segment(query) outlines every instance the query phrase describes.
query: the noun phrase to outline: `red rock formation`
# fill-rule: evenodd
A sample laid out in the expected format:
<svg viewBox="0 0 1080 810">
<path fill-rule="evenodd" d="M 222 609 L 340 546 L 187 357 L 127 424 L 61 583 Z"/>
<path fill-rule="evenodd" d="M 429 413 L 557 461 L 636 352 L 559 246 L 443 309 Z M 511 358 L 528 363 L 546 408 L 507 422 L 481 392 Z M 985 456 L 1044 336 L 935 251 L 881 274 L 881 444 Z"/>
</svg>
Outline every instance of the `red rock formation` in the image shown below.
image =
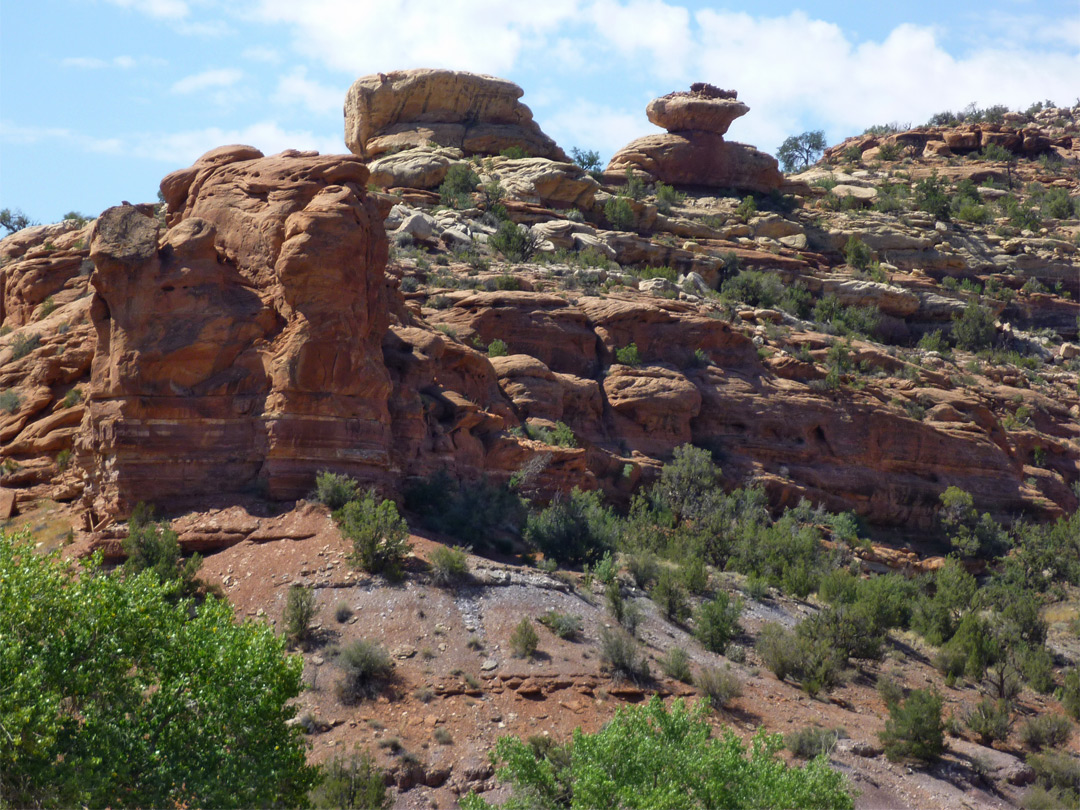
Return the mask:
<svg viewBox="0 0 1080 810">
<path fill-rule="evenodd" d="M 156 501 L 263 485 L 272 497 L 297 497 L 309 490 L 316 469 L 331 468 L 377 480 L 388 467 L 390 378 L 382 361 L 381 343 L 388 321 L 382 274 L 387 248 L 377 203 L 364 192 L 368 172 L 356 158 L 287 152 L 268 158 L 248 147 L 226 147 L 207 154 L 191 168 L 170 175 L 161 183 L 169 208 L 169 230 L 129 205 L 106 210 L 94 229 L 92 245 L 94 299 L 91 312 L 98 336 L 88 420 L 79 448 L 89 477 L 87 500 L 101 513 L 127 512 L 137 500 Z"/>
<path fill-rule="evenodd" d="M 345 104 L 345 141 L 351 152 L 368 159 L 404 146 L 422 146 L 430 142 L 461 149 L 467 154 L 497 154 L 508 147 L 520 147 L 533 156 L 568 162 L 569 158 L 536 124 L 528 107 L 518 101 L 524 92 L 516 84 L 496 77 L 449 70 L 415 69 L 376 74 L 360 78 L 349 88 Z"/>
<path fill-rule="evenodd" d="M 735 94 L 697 83 L 690 92 L 674 93 L 652 100 L 647 107 L 648 120 L 668 130 L 666 134 L 649 135 L 635 140 L 618 151 L 609 162 L 607 171 L 621 174 L 629 170 L 642 173 L 653 179 L 670 184 L 733 188 L 764 193 L 778 189 L 783 181 L 776 159 L 747 145 L 724 141 L 724 135 L 733 120 L 749 111 L 748 106 L 734 99 Z"/>
</svg>

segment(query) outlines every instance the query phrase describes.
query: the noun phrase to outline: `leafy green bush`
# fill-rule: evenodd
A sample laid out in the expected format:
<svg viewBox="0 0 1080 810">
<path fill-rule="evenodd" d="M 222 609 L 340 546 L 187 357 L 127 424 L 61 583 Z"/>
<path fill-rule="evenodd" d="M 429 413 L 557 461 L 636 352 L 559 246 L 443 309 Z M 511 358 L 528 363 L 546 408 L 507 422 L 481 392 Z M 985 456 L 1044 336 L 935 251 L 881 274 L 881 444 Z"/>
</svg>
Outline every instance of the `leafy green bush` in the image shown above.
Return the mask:
<svg viewBox="0 0 1080 810">
<path fill-rule="evenodd" d="M 736 675 L 728 668 L 706 666 L 701 668 L 694 680 L 694 685 L 708 696 L 712 705 L 717 708 L 725 708 L 735 698 L 742 695 L 742 684 Z"/>
<path fill-rule="evenodd" d="M 642 365 L 642 359 L 635 342 L 615 350 L 615 354 L 618 362 L 625 365 L 636 367 Z"/>
<path fill-rule="evenodd" d="M 139 503 L 128 523 L 128 535 L 122 542 L 122 547 L 127 557 L 123 569 L 130 574 L 137 574 L 149 570 L 163 583 L 174 583 L 178 588 L 179 595 L 188 596 L 195 594 L 201 584 L 196 575 L 202 563 L 202 557 L 196 552 L 186 562 L 182 559 L 178 536 L 167 524 L 152 522 L 152 510 Z"/>
<path fill-rule="evenodd" d="M 1060 691 L 1059 698 L 1067 715 L 1076 721 L 1080 721 L 1080 669 L 1074 667 L 1066 672 L 1063 686 Z"/>
<path fill-rule="evenodd" d="M 1041 714 L 1028 719 L 1020 728 L 1020 738 L 1022 743 L 1033 751 L 1040 751 L 1045 748 L 1056 748 L 1065 744 L 1069 739 L 1071 732 L 1071 725 L 1068 719 L 1059 715 Z"/>
<path fill-rule="evenodd" d="M 21 398 L 15 390 L 9 388 L 0 393 L 0 411 L 10 414 L 16 413 L 21 405 Z"/>
<path fill-rule="evenodd" d="M 594 150 L 583 150 L 574 146 L 571 150 L 571 159 L 579 166 L 588 172 L 593 172 L 601 170 L 602 166 L 598 152 Z"/>
<path fill-rule="evenodd" d="M 393 802 L 393 796 L 387 790 L 383 774 L 372 757 L 368 752 L 357 749 L 347 758 L 338 754 L 323 767 L 320 783 L 310 792 L 313 807 L 328 810 L 388 810 Z"/>
<path fill-rule="evenodd" d="M 451 587 L 461 582 L 468 577 L 467 551 L 463 548 L 440 545 L 431 552 L 429 560 L 430 572 L 433 583 L 440 587 Z"/>
<path fill-rule="evenodd" d="M 654 187 L 654 191 L 657 201 L 657 207 L 660 213 L 667 215 L 671 213 L 673 206 L 681 204 L 686 198 L 685 194 L 677 191 L 671 186 L 658 181 Z"/>
<path fill-rule="evenodd" d="M 297 585 L 291 585 L 287 593 L 286 603 L 283 615 L 283 621 L 287 638 L 294 643 L 305 643 L 311 635 L 311 624 L 318 611 L 315 594 L 313 588 Z"/>
<path fill-rule="evenodd" d="M 460 209 L 471 207 L 472 202 L 472 196 L 480 182 L 480 178 L 467 163 L 454 163 L 449 169 L 439 189 L 441 203 L 451 208 Z"/>
<path fill-rule="evenodd" d="M 408 539 L 408 527 L 404 519 L 400 517 L 393 501 L 377 499 L 374 493 L 369 491 L 359 499 L 350 501 L 333 515 L 343 535 L 353 542 L 351 560 L 363 570 L 373 574 L 382 574 L 392 579 L 402 576 L 405 558 L 411 549 Z"/>
<path fill-rule="evenodd" d="M 843 250 L 845 262 L 852 267 L 861 270 L 865 270 L 870 267 L 873 257 L 873 252 L 870 247 L 863 242 L 857 235 L 851 235 Z"/>
<path fill-rule="evenodd" d="M 607 726 L 592 735 L 577 729 L 566 747 L 531 747 L 515 737 L 501 738 L 493 753 L 503 764 L 498 777 L 512 784 L 512 794 L 507 806 L 556 808 L 677 807 L 690 809 L 747 807 L 762 808 L 816 808 L 820 810 L 844 810 L 854 807 L 846 778 L 819 759 L 802 768 L 788 767 L 776 756 L 783 744 L 779 735 L 758 734 L 749 749 L 730 731 L 714 739 L 704 705 L 688 710 L 680 699 L 668 710 L 656 696 L 646 706 L 621 708 Z M 491 810 L 492 806 L 474 793 L 462 798 L 462 810 Z"/>
<path fill-rule="evenodd" d="M 623 196 L 613 196 L 607 200 L 604 206 L 604 215 L 613 230 L 620 231 L 629 231 L 633 229 L 635 218 L 633 209 L 628 199 Z"/>
<path fill-rule="evenodd" d="M 417 514 L 425 527 L 464 539 L 473 545 L 490 545 L 493 539 L 502 532 L 517 533 L 524 518 L 524 509 L 520 498 L 508 486 L 492 484 L 485 479 L 475 481 L 455 480 L 444 470 L 440 470 L 430 476 L 412 481 L 405 488 L 405 504 L 407 509 Z"/>
<path fill-rule="evenodd" d="M 680 647 L 670 647 L 658 661 L 665 675 L 685 683 L 690 683 L 692 679 L 689 655 Z"/>
<path fill-rule="evenodd" d="M 601 492 L 584 492 L 574 487 L 569 496 L 558 498 L 542 511 L 528 517 L 524 534 L 527 542 L 548 557 L 556 560 L 563 564 L 578 564 L 599 559 L 603 552 L 615 547 L 618 534 L 617 520 L 608 508 L 603 505 Z"/>
<path fill-rule="evenodd" d="M 789 136 L 778 148 L 776 155 L 785 173 L 804 170 L 817 161 L 825 149 L 826 143 L 823 130 L 804 132 L 798 135 Z"/>
<path fill-rule="evenodd" d="M 928 762 L 936 760 L 944 750 L 944 725 L 941 714 L 942 698 L 937 692 L 928 690 L 913 690 L 903 702 L 898 702 L 889 706 L 889 715 L 884 731 L 879 734 L 887 758 L 892 761 L 909 758 Z"/>
<path fill-rule="evenodd" d="M 707 650 L 723 655 L 729 642 L 739 630 L 738 620 L 742 610 L 742 602 L 739 598 L 731 599 L 726 592 L 720 591 L 712 600 L 702 603 L 694 613 L 694 635 Z"/>
<path fill-rule="evenodd" d="M 40 335 L 34 334 L 28 335 L 24 334 L 14 336 L 10 344 L 13 360 L 21 359 L 40 347 L 41 343 Z"/>
<path fill-rule="evenodd" d="M 965 714 L 965 722 L 968 728 L 979 737 L 980 743 L 987 746 L 996 741 L 1002 741 L 1007 739 L 1012 723 L 1010 708 L 1006 701 L 985 698 Z"/>
<path fill-rule="evenodd" d="M 364 640 L 358 640 L 346 646 L 338 653 L 336 661 L 343 671 L 343 677 L 337 686 L 338 697 L 344 703 L 351 705 L 375 696 L 391 678 L 393 673 L 393 665 L 387 652 L 379 643 Z"/>
<path fill-rule="evenodd" d="M 497 232 L 489 237 L 488 245 L 512 262 L 526 262 L 538 251 L 539 239 L 533 231 L 527 227 L 508 220 L 501 223 Z"/>
<path fill-rule="evenodd" d="M 324 470 L 316 474 L 316 485 L 315 498 L 333 511 L 340 509 L 348 502 L 359 498 L 360 490 L 358 482 L 349 476 L 334 473 Z"/>
<path fill-rule="evenodd" d="M 1052 794 L 1060 803 L 1052 806 L 1061 807 L 1076 807 L 1080 801 L 1080 763 L 1066 752 L 1048 751 L 1042 753 L 1032 754 L 1027 757 L 1027 763 L 1035 772 L 1037 785 Z"/>
<path fill-rule="evenodd" d="M 561 639 L 568 640 L 574 640 L 582 631 L 582 621 L 579 615 L 562 613 L 552 610 L 547 611 L 536 620 L 546 627 L 555 635 Z"/>
<path fill-rule="evenodd" d="M 200 605 L 176 598 L 176 586 L 149 571 L 123 576 L 105 574 L 100 553 L 77 569 L 54 554 L 40 555 L 28 536 L 0 535 L 0 724 L 5 742 L 0 747 L 0 794 L 10 807 L 162 807 L 183 804 L 212 807 L 301 806 L 318 773 L 306 764 L 301 729 L 286 725 L 296 710 L 289 702 L 300 694 L 302 660 L 285 654 L 285 644 L 265 622 L 237 621 L 229 602 L 208 598 Z"/>
<path fill-rule="evenodd" d="M 488 346 L 487 351 L 489 357 L 498 357 L 507 356 L 508 352 L 508 348 L 506 343 L 500 339 L 495 338 Z"/>
<path fill-rule="evenodd" d="M 530 658 L 535 653 L 539 643 L 539 636 L 528 617 L 523 617 L 515 627 L 510 637 L 509 642 L 513 656 L 519 658 Z"/>
<path fill-rule="evenodd" d="M 944 179 L 940 178 L 935 170 L 931 175 L 918 182 L 914 190 L 915 205 L 918 209 L 931 214 L 936 219 L 943 221 L 949 221 L 950 217 L 951 203 L 947 188 L 947 183 Z"/>
<path fill-rule="evenodd" d="M 338 623 L 343 623 L 349 620 L 353 614 L 353 609 L 346 602 L 342 601 L 338 603 L 335 609 L 335 618 Z"/>
<path fill-rule="evenodd" d="M 637 641 L 631 633 L 621 628 L 612 629 L 602 628 L 600 634 L 601 660 L 611 669 L 612 677 L 618 680 L 628 679 L 639 684 L 647 683 L 651 678 L 649 665 Z"/>
<path fill-rule="evenodd" d="M 511 159 L 525 159 L 531 157 L 531 154 L 524 148 L 518 145 L 514 145 L 500 150 L 500 156 Z"/>
<path fill-rule="evenodd" d="M 828 325 L 839 334 L 844 335 L 855 334 L 873 336 L 877 331 L 880 319 L 880 312 L 873 306 L 844 305 L 837 296 L 828 293 L 813 306 L 812 318 L 816 323 Z"/>
<path fill-rule="evenodd" d="M 784 736 L 785 744 L 795 757 L 802 759 L 810 760 L 822 755 L 829 755 L 834 749 L 839 738 L 839 733 L 835 730 L 816 727 L 805 727 Z"/>
<path fill-rule="evenodd" d="M 659 561 L 656 555 L 649 551 L 632 554 L 625 558 L 626 567 L 638 588 L 646 588 L 657 580 L 660 574 L 660 568 Z"/>
<path fill-rule="evenodd" d="M 690 608 L 687 598 L 676 571 L 666 568 L 657 577 L 656 584 L 650 592 L 650 597 L 658 606 L 662 614 L 667 620 L 675 622 L 683 622 L 690 614 Z"/>
<path fill-rule="evenodd" d="M 968 302 L 963 312 L 955 315 L 952 330 L 953 337 L 958 347 L 971 351 L 977 351 L 991 346 L 996 335 L 993 316 L 989 309 L 973 300 Z"/>
</svg>

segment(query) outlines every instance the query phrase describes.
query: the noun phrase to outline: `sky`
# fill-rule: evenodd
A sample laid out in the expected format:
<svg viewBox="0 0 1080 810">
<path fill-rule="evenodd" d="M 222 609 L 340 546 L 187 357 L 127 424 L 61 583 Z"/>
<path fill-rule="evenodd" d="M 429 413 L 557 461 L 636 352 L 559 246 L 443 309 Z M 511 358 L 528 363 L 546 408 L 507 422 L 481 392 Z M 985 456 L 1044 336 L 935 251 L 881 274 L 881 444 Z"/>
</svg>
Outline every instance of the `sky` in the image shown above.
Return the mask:
<svg viewBox="0 0 1080 810">
<path fill-rule="evenodd" d="M 416 67 L 448 68 L 493 74 L 517 82 L 539 125 L 564 148 L 596 149 L 605 163 L 617 149 L 637 137 L 659 131 L 644 115 L 648 100 L 701 80 L 737 91 L 751 112 L 734 123 L 726 137 L 773 153 L 787 136 L 822 128 L 830 145 L 882 122 L 922 124 L 935 112 L 996 104 L 1022 109 L 1043 99 L 1070 106 L 1080 102 L 1080 0 L 864 0 L 705 2 L 679 0 L 0 0 L 0 208 L 20 209 L 37 222 L 57 221 L 71 210 L 94 216 L 109 205 L 156 200 L 159 179 L 219 145 L 245 142 L 269 154 L 289 147 L 344 154 L 342 103 L 349 84 L 362 75 Z"/>
</svg>

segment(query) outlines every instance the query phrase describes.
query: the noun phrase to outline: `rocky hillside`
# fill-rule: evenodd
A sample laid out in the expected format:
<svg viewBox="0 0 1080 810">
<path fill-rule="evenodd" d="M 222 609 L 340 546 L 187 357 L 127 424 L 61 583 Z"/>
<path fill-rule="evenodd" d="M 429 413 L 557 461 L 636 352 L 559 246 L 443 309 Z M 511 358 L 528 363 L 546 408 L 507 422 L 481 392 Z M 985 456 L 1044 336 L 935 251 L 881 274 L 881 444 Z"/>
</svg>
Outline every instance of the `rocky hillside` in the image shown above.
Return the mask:
<svg viewBox="0 0 1080 810">
<path fill-rule="evenodd" d="M 348 715 L 328 694 L 311 698 L 332 744 L 366 740 L 360 720 L 400 725 L 410 744 L 446 722 L 471 742 L 422 776 L 433 790 L 487 783 L 486 753 L 499 729 L 563 731 L 609 717 L 610 698 L 635 700 L 595 674 L 594 647 L 557 643 L 547 663 L 511 667 L 485 645 L 508 636 L 516 617 L 578 606 L 594 646 L 605 615 L 591 593 L 502 561 L 470 563 L 485 572 L 467 595 L 447 595 L 420 580 L 397 592 L 344 572 L 342 539 L 325 515 L 301 504 L 322 469 L 351 476 L 400 502 L 407 487 L 444 470 L 453 480 L 501 485 L 528 476 L 537 505 L 580 487 L 623 508 L 685 444 L 709 449 L 727 488 L 760 486 L 776 513 L 806 500 L 831 512 L 854 512 L 873 540 L 851 550 L 867 570 L 938 568 L 949 548 L 939 530 L 942 492 L 957 486 L 997 522 L 1050 521 L 1076 511 L 1080 489 L 1080 178 L 1080 107 L 1006 115 L 1003 122 L 880 132 L 847 140 L 802 174 L 784 177 L 771 155 L 725 139 L 730 125 L 750 109 L 732 92 L 701 84 L 650 102 L 648 119 L 667 131 L 631 141 L 603 171 L 589 153 L 567 154 L 538 128 L 511 82 L 446 71 L 400 71 L 359 79 L 345 99 L 346 156 L 289 151 L 269 157 L 248 146 L 222 146 L 162 180 L 163 205 L 118 206 L 94 220 L 27 228 L 0 241 L 0 511 L 35 514 L 53 502 L 78 533 L 78 549 L 101 546 L 116 556 L 134 504 L 151 501 L 171 517 L 186 550 L 215 551 L 206 568 L 240 609 L 279 617 L 288 582 L 321 588 L 325 613 L 340 597 L 365 614 L 379 609 L 380 638 L 397 651 L 406 682 L 443 700 L 378 704 L 364 717 Z M 799 691 L 760 672 L 748 676 L 743 725 L 777 728 L 823 716 L 870 743 L 882 711 L 868 668 L 831 704 L 794 704 Z M 843 766 L 858 772 L 869 806 L 1001 806 L 1019 793 L 949 794 L 940 772 L 920 788 L 849 753 Z M 807 606 L 785 599 L 756 601 L 746 643 L 766 617 L 791 624 Z M 654 658 L 687 633 L 653 615 L 646 636 Z M 922 653 L 893 667 L 908 685 L 938 676 Z M 418 644 L 482 679 L 466 688 L 439 656 L 415 658 Z M 404 792 L 420 778 L 399 766 L 398 785 Z M 430 628 L 415 630 L 412 615 L 430 614 Z M 1040 711 L 1048 699 L 1031 697 L 1025 710 Z M 309 651 L 311 674 L 326 661 Z M 694 693 L 673 681 L 661 691 Z M 485 653 L 467 651 L 474 634 Z"/>
</svg>

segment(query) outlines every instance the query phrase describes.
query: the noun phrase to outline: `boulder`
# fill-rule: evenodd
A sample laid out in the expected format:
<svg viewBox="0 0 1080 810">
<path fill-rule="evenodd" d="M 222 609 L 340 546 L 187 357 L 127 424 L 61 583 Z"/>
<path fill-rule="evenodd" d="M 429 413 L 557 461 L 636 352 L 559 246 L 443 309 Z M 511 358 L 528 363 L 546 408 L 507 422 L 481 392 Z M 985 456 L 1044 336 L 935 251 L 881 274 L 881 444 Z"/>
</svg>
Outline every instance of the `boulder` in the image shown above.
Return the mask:
<svg viewBox="0 0 1080 810">
<path fill-rule="evenodd" d="M 718 90 L 710 85 L 696 85 L 688 92 L 675 92 L 652 100 L 646 107 L 648 120 L 670 132 L 692 130 L 709 131 L 723 136 L 735 119 L 746 114 L 750 108 L 745 104 L 734 99 L 737 94 Z"/>
<path fill-rule="evenodd" d="M 573 208 L 590 209 L 599 184 L 580 167 L 573 163 L 552 161 L 544 158 L 513 159 L 496 158 L 491 161 L 490 176 L 499 182 L 507 196 L 513 199 L 557 209 Z"/>
<path fill-rule="evenodd" d="M 354 154 L 369 159 L 401 147 L 423 146 L 431 142 L 440 146 L 461 149 L 464 153 L 497 155 L 503 148 L 518 147 L 532 155 L 566 162 L 570 159 L 536 124 L 528 107 L 518 101 L 524 93 L 519 86 L 504 79 L 460 71 L 433 69 L 414 69 L 375 74 L 360 78 L 349 88 L 345 103 L 345 143 Z"/>
<path fill-rule="evenodd" d="M 623 173 L 628 170 L 639 171 L 652 179 L 670 184 L 736 188 L 743 191 L 766 193 L 778 189 L 783 181 L 776 159 L 748 145 L 724 141 L 723 136 L 715 133 L 699 131 L 650 135 L 634 140 L 614 154 L 607 168 L 608 172 Z"/>
<path fill-rule="evenodd" d="M 371 182 L 382 188 L 393 188 L 435 189 L 440 186 L 453 163 L 462 159 L 463 154 L 461 150 L 421 147 L 383 155 L 368 164 Z"/>
</svg>

